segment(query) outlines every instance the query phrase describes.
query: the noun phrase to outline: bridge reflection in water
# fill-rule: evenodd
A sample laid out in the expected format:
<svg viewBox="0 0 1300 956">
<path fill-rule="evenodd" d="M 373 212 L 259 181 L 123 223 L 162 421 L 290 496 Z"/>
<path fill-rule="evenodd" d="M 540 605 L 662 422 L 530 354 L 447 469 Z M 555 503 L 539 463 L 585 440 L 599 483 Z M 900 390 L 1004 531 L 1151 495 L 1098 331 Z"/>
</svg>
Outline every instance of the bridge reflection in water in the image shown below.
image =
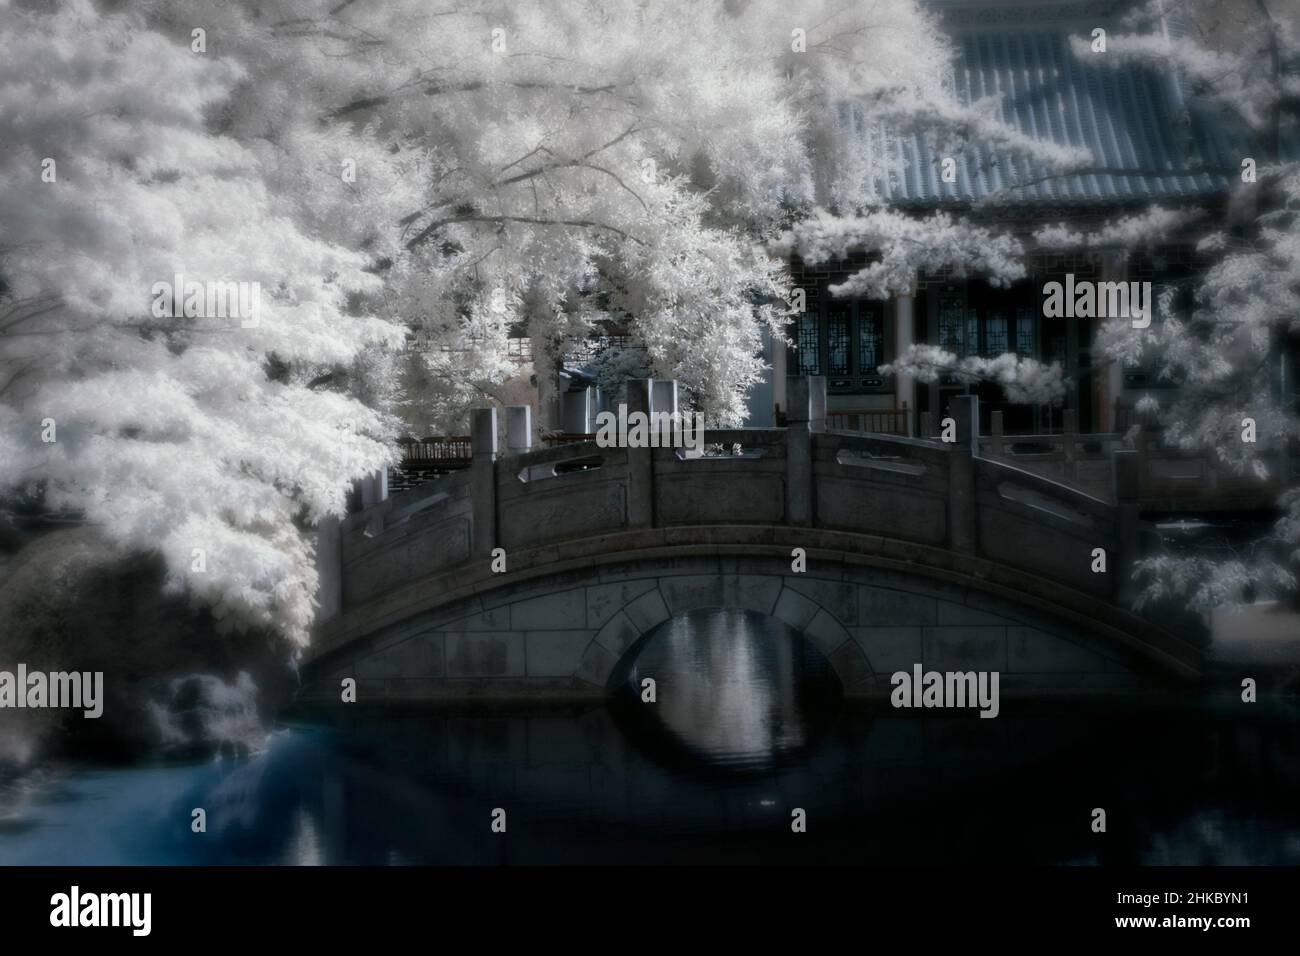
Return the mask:
<svg viewBox="0 0 1300 956">
<path fill-rule="evenodd" d="M 1 792 L 0 863 L 238 864 L 269 863 L 383 864 L 830 862 L 988 865 L 1006 863 L 1300 864 L 1300 719 L 1277 701 L 1212 710 L 1205 702 L 1172 710 L 1131 709 L 1115 699 L 1086 703 L 1006 701 L 999 718 L 899 711 L 850 699 L 819 711 L 830 699 L 825 666 L 771 618 L 713 610 L 675 619 L 634 649 L 625 684 L 612 700 L 565 708 L 333 706 L 305 712 L 257 758 L 178 767 L 74 768 L 31 786 L 17 805 Z M 654 672 L 658 681 L 655 706 L 630 697 L 632 681 Z M 184 823 L 195 806 L 207 808 L 208 832 L 197 841 Z M 1091 832 L 1089 811 L 1105 806 L 1110 827 L 1103 840 Z M 506 835 L 490 832 L 491 811 L 499 806 L 509 813 Z M 807 833 L 791 832 L 791 809 L 807 810 Z"/>
<path fill-rule="evenodd" d="M 796 762 L 824 733 L 840 701 L 842 689 L 827 658 L 807 639 L 775 618 L 744 610 L 698 610 L 669 620 L 647 636 L 630 652 L 626 679 L 614 678 L 618 688 L 610 707 L 631 741 L 671 765 L 689 769 L 740 771 L 769 770 Z M 654 702 L 647 701 L 644 680 L 653 680 Z"/>
</svg>

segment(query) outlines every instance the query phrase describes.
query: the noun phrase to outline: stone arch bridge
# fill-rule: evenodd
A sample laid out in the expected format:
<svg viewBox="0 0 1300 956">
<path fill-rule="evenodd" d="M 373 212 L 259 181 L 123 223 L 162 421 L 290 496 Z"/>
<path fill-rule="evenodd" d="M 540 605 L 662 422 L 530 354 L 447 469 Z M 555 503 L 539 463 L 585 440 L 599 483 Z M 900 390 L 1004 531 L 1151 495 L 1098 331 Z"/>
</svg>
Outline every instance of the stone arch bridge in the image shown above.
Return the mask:
<svg viewBox="0 0 1300 956">
<path fill-rule="evenodd" d="M 321 529 L 322 620 L 304 667 L 304 698 L 338 699 L 341 678 L 356 678 L 359 700 L 601 697 L 626 654 L 669 618 L 701 608 L 742 608 L 773 616 L 807 637 L 829 658 L 849 697 L 887 693 L 890 673 L 920 663 L 928 670 L 997 670 L 1003 693 L 1116 690 L 1197 680 L 1201 654 L 1195 641 L 1131 610 L 1130 570 L 1142 540 L 1132 453 L 1116 452 L 1113 502 L 978 454 L 975 398 L 955 401 L 956 443 L 828 431 L 818 417 L 818 380 L 791 380 L 794 399 L 786 428 L 709 431 L 702 456 L 671 448 L 600 448 L 593 441 L 528 451 L 528 414 L 511 408 L 510 454 L 499 455 L 495 409 L 475 412 L 472 465 L 381 501 Z M 653 410 L 650 382 L 629 386 L 629 409 Z M 791 570 L 794 548 L 806 552 L 807 571 Z M 1107 571 L 1093 572 L 1096 548 L 1106 551 Z M 493 550 L 505 550 L 505 573 L 493 571 Z"/>
</svg>

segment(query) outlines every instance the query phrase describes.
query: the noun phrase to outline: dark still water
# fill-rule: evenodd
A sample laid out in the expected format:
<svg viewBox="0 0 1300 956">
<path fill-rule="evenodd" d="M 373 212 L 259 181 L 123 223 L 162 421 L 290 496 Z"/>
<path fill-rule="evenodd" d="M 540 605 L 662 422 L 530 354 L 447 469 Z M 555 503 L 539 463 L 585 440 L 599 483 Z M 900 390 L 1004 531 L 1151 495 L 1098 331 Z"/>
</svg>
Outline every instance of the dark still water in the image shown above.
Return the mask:
<svg viewBox="0 0 1300 956">
<path fill-rule="evenodd" d="M 672 621 L 647 638 L 623 676 L 623 689 L 607 706 L 526 713 L 370 710 L 345 704 L 279 728 L 256 757 L 198 764 L 119 768 L 63 764 L 0 786 L 0 864 L 445 864 L 699 862 L 833 862 L 899 865 L 1033 863 L 1300 864 L 1300 718 L 1274 704 L 1126 709 L 1105 700 L 1043 706 L 1004 701 L 999 718 L 921 716 L 842 702 L 835 676 L 818 652 L 775 622 L 742 612 L 716 611 Z M 1106 808 L 1107 833 L 1095 835 L 1089 827 L 1093 807 Z M 191 833 L 191 810 L 206 809 L 207 833 Z M 807 833 L 791 833 L 792 809 L 807 811 Z M 506 810 L 507 833 L 491 832 L 493 809 Z M 655 703 L 642 703 L 644 678 L 655 679 Z"/>
</svg>

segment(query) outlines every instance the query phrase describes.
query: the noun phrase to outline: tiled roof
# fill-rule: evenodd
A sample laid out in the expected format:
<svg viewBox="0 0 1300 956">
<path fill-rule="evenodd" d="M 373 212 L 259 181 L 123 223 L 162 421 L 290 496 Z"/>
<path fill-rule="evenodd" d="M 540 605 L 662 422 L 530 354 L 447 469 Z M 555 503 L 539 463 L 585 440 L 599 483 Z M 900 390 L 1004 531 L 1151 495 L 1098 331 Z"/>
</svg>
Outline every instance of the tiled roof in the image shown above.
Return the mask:
<svg viewBox="0 0 1300 956">
<path fill-rule="evenodd" d="M 974 144 L 956 155 L 956 183 L 942 183 L 939 154 L 920 136 L 882 136 L 871 146 L 896 152 L 898 171 L 877 184 L 885 198 L 896 203 L 926 205 L 994 198 L 997 202 L 1035 204 L 1114 204 L 1155 200 L 1171 203 L 1225 190 L 1246 152 L 1233 143 L 1219 120 L 1191 104 L 1172 77 L 1134 66 L 1094 66 L 1071 50 L 1068 31 L 974 31 L 954 38 L 959 51 L 954 78 L 956 93 L 968 102 L 1000 94 L 1002 119 L 1028 136 L 1090 149 L 1094 157 L 1090 172 L 1052 177 L 1043 165 Z"/>
</svg>

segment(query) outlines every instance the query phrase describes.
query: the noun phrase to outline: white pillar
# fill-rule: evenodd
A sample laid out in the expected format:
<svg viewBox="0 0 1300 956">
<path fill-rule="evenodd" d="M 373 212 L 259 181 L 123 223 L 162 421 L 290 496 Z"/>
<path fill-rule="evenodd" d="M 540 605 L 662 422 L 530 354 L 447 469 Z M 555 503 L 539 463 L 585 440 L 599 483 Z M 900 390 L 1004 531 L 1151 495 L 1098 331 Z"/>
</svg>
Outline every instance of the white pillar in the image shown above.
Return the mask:
<svg viewBox="0 0 1300 956">
<path fill-rule="evenodd" d="M 1114 431 L 1117 427 L 1115 411 L 1115 401 L 1121 397 L 1124 385 L 1122 361 L 1113 360 L 1105 368 L 1105 386 L 1100 403 L 1103 407 L 1099 411 L 1098 430 L 1102 432 Z M 1127 280 L 1127 257 L 1120 254 L 1106 256 L 1101 266 L 1102 281 L 1115 282 Z M 1103 357 L 1094 350 L 1093 359 L 1094 368 Z"/>
<path fill-rule="evenodd" d="M 784 341 L 773 338 L 772 345 L 771 373 L 773 394 L 772 401 L 774 408 L 779 407 L 783 413 L 788 413 L 787 380 L 789 373 L 787 369 L 787 347 Z"/>
<path fill-rule="evenodd" d="M 912 293 L 899 295 L 895 301 L 895 358 L 900 357 L 915 341 L 914 298 Z M 916 436 L 916 407 L 915 380 L 911 374 L 898 374 L 895 380 L 895 404 L 901 408 L 905 402 L 908 410 L 906 428 L 909 436 Z"/>
</svg>

